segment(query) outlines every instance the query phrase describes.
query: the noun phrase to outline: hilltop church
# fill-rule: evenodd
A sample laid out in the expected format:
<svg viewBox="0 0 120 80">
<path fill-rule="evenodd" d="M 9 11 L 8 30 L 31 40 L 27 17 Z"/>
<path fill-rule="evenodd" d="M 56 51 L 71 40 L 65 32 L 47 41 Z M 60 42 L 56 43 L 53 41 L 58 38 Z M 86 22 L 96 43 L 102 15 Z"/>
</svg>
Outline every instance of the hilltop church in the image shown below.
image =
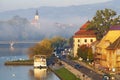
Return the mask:
<svg viewBox="0 0 120 80">
<path fill-rule="evenodd" d="M 40 27 L 39 14 L 37 9 L 36 12 L 36 13 L 33 20 L 32 19 L 31 24 L 35 26 L 36 27 L 40 28 Z"/>
</svg>

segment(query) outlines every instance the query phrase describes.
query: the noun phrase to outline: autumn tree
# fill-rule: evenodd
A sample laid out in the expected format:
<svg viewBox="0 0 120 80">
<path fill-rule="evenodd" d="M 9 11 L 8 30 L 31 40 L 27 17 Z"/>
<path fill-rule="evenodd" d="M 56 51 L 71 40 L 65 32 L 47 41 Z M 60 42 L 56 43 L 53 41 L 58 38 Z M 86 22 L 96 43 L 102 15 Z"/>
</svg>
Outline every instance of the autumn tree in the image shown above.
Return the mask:
<svg viewBox="0 0 120 80">
<path fill-rule="evenodd" d="M 39 42 L 41 43 L 38 43 L 35 45 L 29 48 L 29 58 L 33 58 L 34 55 L 40 55 L 38 54 L 43 55 L 50 56 L 54 49 L 55 48 L 59 48 L 59 47 L 63 48 L 65 45 L 66 47 L 67 41 L 65 38 L 59 37 L 55 37 L 51 39 L 45 39 L 41 41 Z"/>
<path fill-rule="evenodd" d="M 115 25 L 116 25 L 120 24 L 120 16 L 117 16 L 116 12 L 110 9 L 105 9 L 103 10 L 98 10 L 96 13 L 96 14 L 91 21 L 90 26 L 89 24 L 88 29 L 93 29 L 95 32 L 97 36 L 97 39 L 101 39 L 107 32 L 109 30 L 110 26 Z"/>
<path fill-rule="evenodd" d="M 33 58 L 34 55 L 43 55 L 50 56 L 52 53 L 53 49 L 51 45 L 51 41 L 47 39 L 42 40 L 40 43 L 38 43 L 32 47 L 30 48 L 29 49 L 29 58 Z"/>
</svg>

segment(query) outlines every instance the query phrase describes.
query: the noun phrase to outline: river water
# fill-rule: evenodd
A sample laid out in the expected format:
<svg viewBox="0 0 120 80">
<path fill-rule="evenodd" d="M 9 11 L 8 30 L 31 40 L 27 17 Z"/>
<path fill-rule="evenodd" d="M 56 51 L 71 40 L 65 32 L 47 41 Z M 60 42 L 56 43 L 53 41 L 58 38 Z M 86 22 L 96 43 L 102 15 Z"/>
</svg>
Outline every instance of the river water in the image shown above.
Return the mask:
<svg viewBox="0 0 120 80">
<path fill-rule="evenodd" d="M 48 70 L 44 69 L 34 69 L 33 66 L 5 66 L 4 63 L 6 60 L 13 60 L 24 59 L 28 59 L 28 55 L 27 57 L 28 51 L 28 47 L 32 46 L 34 44 L 16 44 L 12 47 L 9 47 L 9 44 L 0 44 L 0 80 L 60 80 L 54 73 Z"/>
</svg>

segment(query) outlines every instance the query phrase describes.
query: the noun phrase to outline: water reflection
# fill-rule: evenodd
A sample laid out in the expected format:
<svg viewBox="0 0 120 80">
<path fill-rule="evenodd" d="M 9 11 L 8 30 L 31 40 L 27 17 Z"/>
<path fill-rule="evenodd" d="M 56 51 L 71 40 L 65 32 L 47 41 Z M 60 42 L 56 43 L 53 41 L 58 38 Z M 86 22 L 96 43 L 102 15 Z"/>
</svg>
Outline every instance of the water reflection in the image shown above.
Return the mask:
<svg viewBox="0 0 120 80">
<path fill-rule="evenodd" d="M 11 50 L 9 51 L 13 51 L 12 52 L 16 49 L 13 47 L 8 48 Z"/>
<path fill-rule="evenodd" d="M 29 74 L 31 80 L 60 80 L 54 73 L 45 68 L 44 69 L 34 68 L 35 69 L 30 69 L 29 72 L 30 76 Z"/>
<path fill-rule="evenodd" d="M 34 68 L 34 77 L 38 80 L 45 80 L 47 74 L 46 71 L 47 71 L 46 68 L 42 69 L 36 68 Z"/>
<path fill-rule="evenodd" d="M 28 48 L 27 46 L 29 45 L 24 44 L 26 45 L 21 44 L 23 45 L 20 44 L 14 45 L 14 49 L 15 50 L 11 51 L 12 49 L 10 50 L 9 44 L 6 45 L 0 44 L 0 80 L 60 80 L 54 73 L 48 70 L 40 69 L 35 69 L 35 71 L 33 66 L 5 66 L 4 63 L 5 61 L 10 60 L 26 59 L 28 59 L 27 52 L 28 52 Z"/>
<path fill-rule="evenodd" d="M 45 68 L 43 69 L 35 68 L 32 70 L 30 70 L 30 75 L 32 80 L 34 78 L 36 80 L 46 80 L 47 76 L 47 69 Z"/>
</svg>

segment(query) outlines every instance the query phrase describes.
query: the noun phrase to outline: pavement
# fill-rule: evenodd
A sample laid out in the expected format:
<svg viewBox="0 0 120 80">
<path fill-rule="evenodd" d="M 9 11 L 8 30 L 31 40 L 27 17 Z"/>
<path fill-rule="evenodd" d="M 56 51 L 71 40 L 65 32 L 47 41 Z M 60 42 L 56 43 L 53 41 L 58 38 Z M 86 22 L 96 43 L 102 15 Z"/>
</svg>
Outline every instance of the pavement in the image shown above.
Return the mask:
<svg viewBox="0 0 120 80">
<path fill-rule="evenodd" d="M 83 79 L 83 77 L 86 77 L 90 79 L 89 80 L 102 80 L 102 74 L 97 73 L 97 72 L 83 63 L 78 62 L 70 60 L 64 59 L 63 62 L 64 62 L 69 65 L 66 66 L 71 66 L 73 70 L 71 71 L 76 75 L 79 75 L 80 76 L 82 80 L 88 80 L 88 79 Z M 80 64 L 82 67 L 81 68 L 75 70 L 75 66 L 74 68 L 75 64 Z M 78 71 L 77 74 L 75 74 L 76 72 L 76 70 Z M 68 68 L 69 68 L 70 67 L 65 67 Z M 69 70 L 70 69 L 68 69 L 68 70 Z M 81 73 L 78 73 L 79 72 Z"/>
<path fill-rule="evenodd" d="M 120 75 L 118 74 L 115 75 L 115 80 L 120 80 Z"/>
<path fill-rule="evenodd" d="M 72 73 L 78 77 L 76 78 L 80 78 L 82 80 L 93 80 L 90 78 L 86 75 L 85 75 L 81 72 L 76 69 L 70 65 L 63 61 L 62 62 L 62 63 L 66 69 L 67 69 Z"/>
<path fill-rule="evenodd" d="M 84 66 L 89 69 L 90 69 L 95 72 L 99 74 L 103 75 L 104 73 L 100 71 L 99 70 L 94 68 L 94 67 L 87 64 L 81 61 L 76 60 L 75 62 L 76 62 Z"/>
<path fill-rule="evenodd" d="M 83 65 L 88 68 L 94 71 L 99 74 L 104 75 L 104 73 L 96 69 L 91 66 L 91 67 L 85 63 L 77 60 L 76 62 L 77 62 L 82 65 Z M 112 80 L 120 80 L 120 74 L 116 74 L 114 77 L 116 78 L 114 79 Z"/>
</svg>

